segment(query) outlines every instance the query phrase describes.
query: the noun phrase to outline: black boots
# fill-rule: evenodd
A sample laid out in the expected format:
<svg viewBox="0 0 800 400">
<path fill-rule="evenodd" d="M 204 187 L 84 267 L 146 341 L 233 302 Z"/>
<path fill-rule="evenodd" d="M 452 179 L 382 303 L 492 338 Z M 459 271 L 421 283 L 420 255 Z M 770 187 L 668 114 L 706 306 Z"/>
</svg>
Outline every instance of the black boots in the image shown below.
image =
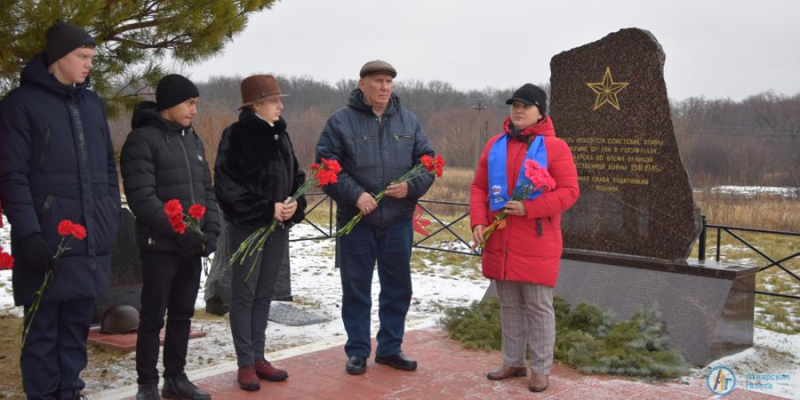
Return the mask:
<svg viewBox="0 0 800 400">
<path fill-rule="evenodd" d="M 178 376 L 169 378 L 165 378 L 165 382 L 162 389 L 162 397 L 165 399 L 192 400 L 209 400 L 212 398 L 210 394 L 200 389 L 189 381 L 185 373 Z"/>
<path fill-rule="evenodd" d="M 138 390 L 136 396 L 136 400 L 160 400 L 161 398 L 158 392 L 158 388 L 157 384 L 138 384 Z"/>
</svg>

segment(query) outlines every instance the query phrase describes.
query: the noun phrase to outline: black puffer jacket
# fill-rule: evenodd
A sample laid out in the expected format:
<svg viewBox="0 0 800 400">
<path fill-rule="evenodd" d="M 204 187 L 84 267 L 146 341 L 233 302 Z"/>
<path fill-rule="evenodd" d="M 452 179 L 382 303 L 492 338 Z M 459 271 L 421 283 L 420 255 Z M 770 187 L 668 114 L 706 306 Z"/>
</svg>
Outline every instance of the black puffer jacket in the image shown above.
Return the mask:
<svg viewBox="0 0 800 400">
<path fill-rule="evenodd" d="M 164 209 L 164 204 L 171 199 L 179 199 L 186 212 L 193 203 L 208 207 L 202 223 L 202 230 L 213 241 L 219 234 L 219 215 L 203 143 L 191 127 L 185 128 L 176 123 L 164 120 L 157 111 L 156 103 L 149 101 L 137 103 L 132 120 L 133 131 L 129 134 L 123 147 L 120 161 L 124 189 L 129 207 L 137 219 L 136 230 L 138 247 L 148 250 L 180 253 L 180 248 L 175 239 L 178 235 L 172 229 Z"/>
<path fill-rule="evenodd" d="M 391 181 L 400 177 L 420 162 L 422 155 L 434 156 L 434 152 L 416 116 L 400 106 L 399 98 L 393 94 L 390 103 L 380 119 L 374 114 L 371 106 L 365 103 L 363 92 L 356 88 L 351 94 L 348 106 L 338 111 L 329 118 L 317 144 L 317 160 L 323 158 L 339 160 L 342 167 L 337 184 L 324 186 L 323 190 L 337 202 L 337 221 L 344 224 L 359 212 L 356 203 L 360 195 L 366 191 L 375 195 L 386 187 Z M 403 219 L 412 218 L 417 200 L 427 192 L 434 180 L 433 175 L 427 174 L 409 181 L 408 196 L 402 199 L 384 197 L 376 210 L 363 218 L 361 222 L 385 227 Z"/>
<path fill-rule="evenodd" d="M 273 221 L 275 202 L 281 202 L 294 193 L 305 181 L 305 174 L 299 167 L 290 139 L 286 131 L 286 122 L 281 118 L 272 127 L 248 108 L 240 112 L 239 121 L 226 128 L 219 145 L 215 168 L 215 185 L 217 198 L 226 220 L 235 224 L 250 227 L 264 227 Z M 304 197 L 299 197 L 297 210 L 290 221 L 296 223 L 302 222 L 305 214 L 306 201 Z"/>
<path fill-rule="evenodd" d="M 63 85 L 48 71 L 43 55 L 39 54 L 22 70 L 20 87 L 12 91 L 0 104 L 0 197 L 11 225 L 12 252 L 17 252 L 20 239 L 39 233 L 55 254 L 61 240 L 56 227 L 63 218 L 84 225 L 87 230 L 86 240 L 71 240 L 68 249 L 58 261 L 54 277 L 44 296 L 44 301 L 96 297 L 105 291 L 109 280 L 110 254 L 119 223 L 120 198 L 112 145 L 103 105 L 98 95 L 88 89 L 89 81 L 73 86 Z M 13 270 L 14 297 L 17 304 L 30 304 L 32 296 L 44 280 L 44 272 L 29 270 L 19 258 Z"/>
</svg>

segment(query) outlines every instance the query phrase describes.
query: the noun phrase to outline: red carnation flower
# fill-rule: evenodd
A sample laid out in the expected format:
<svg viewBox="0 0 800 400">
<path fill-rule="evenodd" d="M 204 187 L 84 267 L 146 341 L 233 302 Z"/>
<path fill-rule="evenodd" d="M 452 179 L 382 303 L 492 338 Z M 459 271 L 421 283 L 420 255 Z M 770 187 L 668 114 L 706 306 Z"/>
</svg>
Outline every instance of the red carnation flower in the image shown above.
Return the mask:
<svg viewBox="0 0 800 400">
<path fill-rule="evenodd" d="M 338 175 L 341 171 L 341 166 L 337 160 L 330 160 L 323 158 L 321 160 L 321 164 L 312 164 L 311 168 L 314 173 L 316 179 L 319 183 L 318 186 L 324 186 L 329 184 L 338 183 Z"/>
<path fill-rule="evenodd" d="M 445 162 L 442 155 L 441 154 L 437 154 L 436 158 L 435 167 L 437 177 L 441 177 L 443 173 L 443 169 L 445 165 Z"/>
<path fill-rule="evenodd" d="M 71 235 L 79 240 L 82 240 L 86 238 L 87 233 L 85 227 L 79 224 L 72 224 L 70 228 L 70 233 Z"/>
<path fill-rule="evenodd" d="M 189 208 L 188 212 L 191 217 L 197 220 L 198 220 L 202 219 L 206 211 L 206 207 L 203 206 L 198 204 L 194 204 Z"/>
<path fill-rule="evenodd" d="M 182 220 L 172 223 L 172 228 L 175 232 L 180 234 L 184 234 L 187 226 Z"/>
<path fill-rule="evenodd" d="M 72 221 L 68 220 L 62 220 L 59 224 L 57 228 L 57 233 L 61 236 L 68 236 L 72 235 L 72 228 L 73 224 Z"/>
<path fill-rule="evenodd" d="M 164 207 L 166 214 L 169 216 L 177 215 L 182 216 L 183 212 L 183 207 L 180 202 L 180 201 L 176 199 L 172 199 L 167 202 Z"/>
<path fill-rule="evenodd" d="M 12 269 L 14 262 L 14 257 L 9 254 L 3 251 L 2 247 L 0 247 L 0 270 Z"/>
<path fill-rule="evenodd" d="M 432 172 L 434 171 L 435 167 L 435 162 L 433 158 L 428 155 L 424 155 L 421 157 L 421 161 L 427 171 Z"/>
</svg>

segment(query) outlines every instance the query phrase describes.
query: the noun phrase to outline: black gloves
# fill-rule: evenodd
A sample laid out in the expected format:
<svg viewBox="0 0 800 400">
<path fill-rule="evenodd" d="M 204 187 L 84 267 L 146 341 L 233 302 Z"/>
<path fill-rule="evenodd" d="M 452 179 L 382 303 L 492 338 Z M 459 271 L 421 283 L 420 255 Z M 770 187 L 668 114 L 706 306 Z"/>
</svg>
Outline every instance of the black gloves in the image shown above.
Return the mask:
<svg viewBox="0 0 800 400">
<path fill-rule="evenodd" d="M 56 261 L 54 258 L 54 254 L 40 234 L 36 233 L 21 239 L 15 256 L 18 256 L 21 265 L 32 271 L 37 271 L 46 272 L 55 269 L 56 265 Z"/>
<path fill-rule="evenodd" d="M 216 232 L 208 232 L 205 236 L 205 248 L 202 254 L 204 257 L 208 257 L 212 253 L 216 251 L 217 247 L 217 242 L 218 236 Z"/>
<path fill-rule="evenodd" d="M 185 233 L 176 237 L 176 240 L 181 250 L 183 256 L 188 257 L 199 254 L 203 252 L 203 246 L 205 241 L 204 236 L 190 229 L 186 229 Z"/>
</svg>

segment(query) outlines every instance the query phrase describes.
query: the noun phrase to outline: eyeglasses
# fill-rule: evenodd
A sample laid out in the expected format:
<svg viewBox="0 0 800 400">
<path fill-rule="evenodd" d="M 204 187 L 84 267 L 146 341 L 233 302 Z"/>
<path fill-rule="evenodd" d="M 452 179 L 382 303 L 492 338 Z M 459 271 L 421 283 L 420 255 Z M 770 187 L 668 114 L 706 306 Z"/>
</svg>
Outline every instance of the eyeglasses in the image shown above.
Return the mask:
<svg viewBox="0 0 800 400">
<path fill-rule="evenodd" d="M 527 110 L 536 105 L 532 104 L 529 105 L 519 101 L 514 101 L 511 105 L 512 110 L 513 109 L 522 109 Z"/>
</svg>

